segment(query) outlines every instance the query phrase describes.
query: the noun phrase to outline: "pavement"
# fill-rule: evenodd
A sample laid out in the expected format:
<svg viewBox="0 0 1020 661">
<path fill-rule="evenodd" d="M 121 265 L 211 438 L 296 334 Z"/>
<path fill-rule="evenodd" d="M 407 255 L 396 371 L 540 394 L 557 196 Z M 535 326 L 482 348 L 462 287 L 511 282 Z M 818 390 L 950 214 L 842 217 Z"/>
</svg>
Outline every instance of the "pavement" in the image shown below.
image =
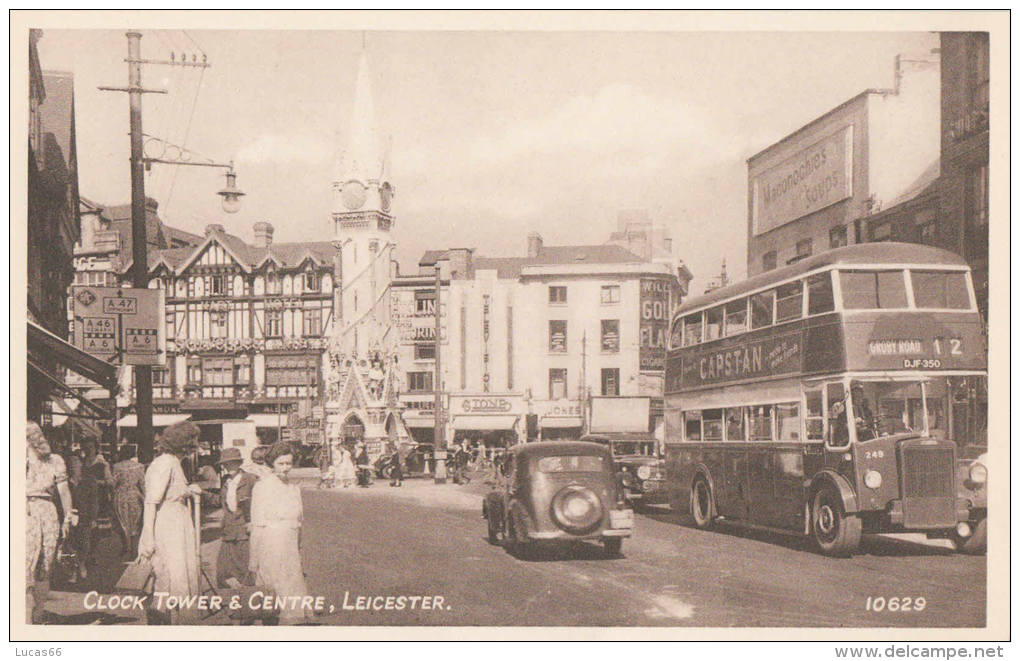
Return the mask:
<svg viewBox="0 0 1020 661">
<path fill-rule="evenodd" d="M 859 553 L 847 560 L 822 557 L 803 539 L 723 525 L 704 532 L 662 506 L 636 515 L 634 534 L 624 542 L 622 557 L 607 559 L 598 544 L 580 543 L 520 558 L 487 541 L 480 501 L 490 487 L 480 473 L 468 485 L 436 484 L 429 476 L 406 479 L 403 487 L 390 487 L 384 479 L 367 488 L 318 489 L 318 471 L 298 468 L 291 476 L 303 486 L 304 514 L 302 560 L 308 586 L 324 600 L 326 611 L 316 622 L 325 625 L 675 626 L 920 627 L 981 627 L 985 621 L 986 558 L 960 555 L 922 539 L 866 536 Z M 126 609 L 99 611 L 83 608 L 84 591 L 55 592 L 47 607 L 55 623 L 143 623 L 143 614 Z M 210 512 L 204 524 L 202 558 L 211 578 L 218 546 L 218 512 Z M 868 608 L 868 598 L 910 597 L 918 609 L 878 612 Z M 207 624 L 227 624 L 225 613 L 206 619 Z"/>
</svg>

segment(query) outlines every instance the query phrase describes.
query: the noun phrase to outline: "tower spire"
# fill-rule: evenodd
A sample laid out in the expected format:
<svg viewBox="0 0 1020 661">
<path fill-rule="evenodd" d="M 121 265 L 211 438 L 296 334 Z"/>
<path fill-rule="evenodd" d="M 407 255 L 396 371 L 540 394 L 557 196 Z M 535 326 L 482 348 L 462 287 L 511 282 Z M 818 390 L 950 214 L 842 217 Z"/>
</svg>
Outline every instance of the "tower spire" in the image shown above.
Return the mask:
<svg viewBox="0 0 1020 661">
<path fill-rule="evenodd" d="M 338 182 L 355 180 L 365 184 L 371 181 L 379 181 L 383 167 L 377 130 L 367 53 L 363 48 L 359 59 L 349 134 L 337 178 Z"/>
</svg>

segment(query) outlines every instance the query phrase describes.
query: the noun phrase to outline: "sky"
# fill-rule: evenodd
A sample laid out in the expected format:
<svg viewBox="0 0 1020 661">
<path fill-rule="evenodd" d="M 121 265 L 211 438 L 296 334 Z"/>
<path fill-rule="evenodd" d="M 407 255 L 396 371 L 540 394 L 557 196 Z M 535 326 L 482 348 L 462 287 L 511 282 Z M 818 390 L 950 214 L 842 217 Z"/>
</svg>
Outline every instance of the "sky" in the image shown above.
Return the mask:
<svg viewBox="0 0 1020 661">
<path fill-rule="evenodd" d="M 235 161 L 238 187 L 246 193 L 240 213 L 223 214 L 216 193 L 225 183 L 220 169 L 155 165 L 146 177 L 146 194 L 160 202 L 160 216 L 169 224 L 197 233 L 213 222 L 251 242 L 253 222 L 268 221 L 275 226 L 275 242 L 332 239 L 330 182 L 348 131 L 358 58 L 364 44 L 369 59 L 377 125 L 390 142 L 390 176 L 396 190 L 394 235 L 402 273 L 413 272 L 423 250 L 470 246 L 487 257 L 523 255 L 528 232 L 539 231 L 547 245 L 604 243 L 623 209 L 645 209 L 671 232 L 676 252 L 695 275 L 695 293 L 726 264 L 732 279 L 746 273 L 747 158 L 867 88 L 892 88 L 895 55 L 931 56 L 938 35 L 924 32 L 678 32 L 274 31 L 144 30 L 142 57 L 162 60 L 181 53 L 206 55 L 210 69 L 144 66 L 143 86 L 168 89 L 167 95 L 147 94 L 143 101 L 143 131 L 218 162 Z M 130 202 L 127 95 L 97 90 L 99 85 L 126 86 L 126 39 L 122 30 L 46 30 L 38 48 L 43 69 L 74 72 L 80 195 L 106 206 Z"/>
</svg>

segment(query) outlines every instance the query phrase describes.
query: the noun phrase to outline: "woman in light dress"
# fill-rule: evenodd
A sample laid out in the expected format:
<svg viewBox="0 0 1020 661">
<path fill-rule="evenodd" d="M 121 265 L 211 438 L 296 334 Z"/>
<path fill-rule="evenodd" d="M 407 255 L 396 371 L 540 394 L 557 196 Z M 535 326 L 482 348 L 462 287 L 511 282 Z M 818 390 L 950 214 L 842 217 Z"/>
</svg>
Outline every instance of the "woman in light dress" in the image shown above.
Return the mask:
<svg viewBox="0 0 1020 661">
<path fill-rule="evenodd" d="M 295 452 L 288 442 L 278 442 L 273 445 L 266 456 L 266 462 L 273 472 L 260 478 L 253 491 L 252 497 L 251 522 L 252 528 L 250 546 L 251 568 L 256 577 L 256 585 L 265 587 L 272 594 L 279 597 L 303 597 L 309 595 L 303 573 L 300 552 L 303 509 L 300 490 L 297 485 L 289 482 L 289 474 L 293 466 Z M 280 624 L 299 624 L 307 622 L 312 613 L 299 607 L 281 609 Z"/>
<path fill-rule="evenodd" d="M 181 465 L 181 458 L 195 449 L 200 432 L 197 426 L 189 422 L 181 422 L 167 428 L 159 438 L 158 455 L 146 469 L 143 520 L 138 550 L 139 559 L 151 559 L 155 577 L 154 592 L 163 592 L 178 598 L 199 594 L 199 563 L 194 524 L 187 500 L 201 493 L 200 486 L 188 484 Z M 196 610 L 167 609 L 164 601 L 163 607 L 157 610 L 158 603 L 150 603 L 149 622 L 155 624 L 175 624 L 195 622 L 201 614 Z"/>
<path fill-rule="evenodd" d="M 356 470 L 350 450 L 341 444 L 337 453 L 337 463 L 336 470 L 337 478 L 341 483 L 344 488 L 352 487 L 357 475 Z"/>
<path fill-rule="evenodd" d="M 27 503 L 26 534 L 26 568 L 27 610 L 31 623 L 40 623 L 44 611 L 43 607 L 48 597 L 50 576 L 56 552 L 58 537 L 67 535 L 72 522 L 72 503 L 65 464 L 60 456 L 51 452 L 50 446 L 39 425 L 29 420 L 26 427 L 27 457 L 26 487 Z M 63 514 L 63 521 L 59 520 L 53 493 L 59 498 Z"/>
</svg>

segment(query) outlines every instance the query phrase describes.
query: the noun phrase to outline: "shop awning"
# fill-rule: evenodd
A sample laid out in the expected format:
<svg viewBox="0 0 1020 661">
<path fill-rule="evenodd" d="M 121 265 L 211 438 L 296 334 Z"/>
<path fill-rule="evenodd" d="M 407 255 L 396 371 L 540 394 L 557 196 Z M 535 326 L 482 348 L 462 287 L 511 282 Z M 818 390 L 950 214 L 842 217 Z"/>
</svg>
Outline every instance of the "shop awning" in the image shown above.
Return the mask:
<svg viewBox="0 0 1020 661">
<path fill-rule="evenodd" d="M 29 320 L 27 324 L 27 346 L 30 366 L 41 370 L 36 363 L 49 359 L 54 359 L 64 366 L 98 384 L 102 387 L 112 391 L 117 389 L 116 367 L 81 350 L 45 329 Z"/>
<path fill-rule="evenodd" d="M 578 428 L 583 426 L 583 422 L 581 416 L 543 416 L 540 421 L 541 428 Z"/>
<path fill-rule="evenodd" d="M 473 431 L 478 431 L 511 430 L 518 421 L 519 416 L 511 415 L 462 415 L 453 417 L 453 426 L 455 430 L 460 431 L 464 430 Z"/>
<path fill-rule="evenodd" d="M 404 416 L 402 419 L 406 428 L 416 428 L 420 429 L 425 428 L 434 428 L 435 424 L 434 417 L 430 415 L 428 416 Z"/>
<path fill-rule="evenodd" d="M 190 419 L 190 414 L 153 414 L 153 427 L 166 427 Z M 118 427 L 123 428 L 132 428 L 137 427 L 137 418 L 136 414 L 129 414 L 118 421 Z"/>
<path fill-rule="evenodd" d="M 256 428 L 280 428 L 288 426 L 288 415 L 280 415 L 273 413 L 254 413 L 248 415 L 246 419 L 255 423 Z"/>
</svg>

